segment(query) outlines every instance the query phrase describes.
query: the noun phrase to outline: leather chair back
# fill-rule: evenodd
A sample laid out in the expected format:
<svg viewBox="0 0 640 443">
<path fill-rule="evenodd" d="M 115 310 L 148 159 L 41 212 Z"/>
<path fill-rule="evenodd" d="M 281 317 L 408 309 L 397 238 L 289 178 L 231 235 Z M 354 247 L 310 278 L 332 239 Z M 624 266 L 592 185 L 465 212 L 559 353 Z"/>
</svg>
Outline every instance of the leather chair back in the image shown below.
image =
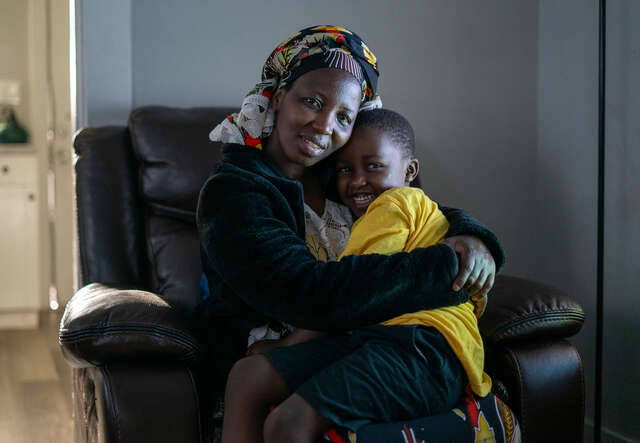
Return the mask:
<svg viewBox="0 0 640 443">
<path fill-rule="evenodd" d="M 78 157 L 76 167 L 78 186 L 77 195 L 79 211 L 79 234 L 82 276 L 82 285 L 95 282 L 147 290 L 157 293 L 171 305 L 186 311 L 192 311 L 198 301 L 200 276 L 202 272 L 198 237 L 195 222 L 195 212 L 200 189 L 220 158 L 220 145 L 209 141 L 208 135 L 213 127 L 236 109 L 228 108 L 200 108 L 182 109 L 153 106 L 140 108 L 131 113 L 128 128 L 118 127 L 86 129 L 75 138 L 75 146 Z"/>
</svg>

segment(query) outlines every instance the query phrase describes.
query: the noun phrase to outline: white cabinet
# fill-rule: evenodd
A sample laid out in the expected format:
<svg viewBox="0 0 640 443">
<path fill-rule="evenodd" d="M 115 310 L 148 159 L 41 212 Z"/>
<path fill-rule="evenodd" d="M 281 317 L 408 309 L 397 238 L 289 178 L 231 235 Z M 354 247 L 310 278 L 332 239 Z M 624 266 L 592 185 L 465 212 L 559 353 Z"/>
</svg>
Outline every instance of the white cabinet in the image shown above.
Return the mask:
<svg viewBox="0 0 640 443">
<path fill-rule="evenodd" d="M 39 202 L 37 172 L 38 168 L 37 159 L 34 151 L 27 148 L 8 148 L 0 151 L 0 315 L 0 328 L 20 328 L 36 326 L 39 303 L 38 293 L 40 272 L 39 268 L 40 256 L 39 251 L 38 212 Z"/>
</svg>

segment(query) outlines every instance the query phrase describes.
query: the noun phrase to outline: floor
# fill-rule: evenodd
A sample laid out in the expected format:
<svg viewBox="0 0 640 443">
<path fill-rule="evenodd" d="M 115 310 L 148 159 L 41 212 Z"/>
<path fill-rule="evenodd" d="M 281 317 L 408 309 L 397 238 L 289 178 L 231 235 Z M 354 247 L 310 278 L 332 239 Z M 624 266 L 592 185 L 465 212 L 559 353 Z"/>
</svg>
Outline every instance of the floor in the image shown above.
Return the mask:
<svg viewBox="0 0 640 443">
<path fill-rule="evenodd" d="M 0 443 L 72 442 L 71 371 L 61 354 L 57 340 L 57 332 L 61 312 L 45 312 L 40 315 L 40 327 L 36 330 L 0 330 Z"/>
</svg>

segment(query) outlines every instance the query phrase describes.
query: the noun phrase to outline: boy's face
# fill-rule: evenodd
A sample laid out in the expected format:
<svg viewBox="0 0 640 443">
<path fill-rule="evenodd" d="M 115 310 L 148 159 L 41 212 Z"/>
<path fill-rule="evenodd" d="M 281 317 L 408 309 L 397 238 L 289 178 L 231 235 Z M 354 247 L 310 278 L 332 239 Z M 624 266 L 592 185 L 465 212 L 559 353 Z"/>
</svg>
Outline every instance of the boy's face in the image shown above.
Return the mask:
<svg viewBox="0 0 640 443">
<path fill-rule="evenodd" d="M 336 172 L 336 179 L 338 192 L 341 199 L 357 217 L 362 216 L 375 198 L 388 189 L 399 186 L 408 186 L 418 173 L 418 161 L 414 158 L 408 158 L 402 148 L 396 146 L 388 135 L 377 129 L 366 127 L 359 127 L 354 130 L 348 143 L 337 153 Z"/>
</svg>

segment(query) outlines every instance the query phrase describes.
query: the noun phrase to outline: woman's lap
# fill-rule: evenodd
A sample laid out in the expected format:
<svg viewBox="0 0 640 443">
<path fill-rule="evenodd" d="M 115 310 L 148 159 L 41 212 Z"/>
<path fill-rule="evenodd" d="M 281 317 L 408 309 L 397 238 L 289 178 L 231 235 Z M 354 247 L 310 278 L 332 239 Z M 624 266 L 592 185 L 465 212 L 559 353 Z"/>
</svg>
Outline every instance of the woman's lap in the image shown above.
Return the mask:
<svg viewBox="0 0 640 443">
<path fill-rule="evenodd" d="M 385 326 L 375 325 L 354 331 L 352 335 L 328 336 L 285 348 L 272 349 L 265 354 L 285 381 L 291 392 L 296 392 L 321 414 L 339 425 L 355 430 L 368 423 L 392 421 L 436 414 L 450 409 L 460 397 L 467 380 L 463 369 L 442 335 L 434 329 L 415 326 Z"/>
</svg>

